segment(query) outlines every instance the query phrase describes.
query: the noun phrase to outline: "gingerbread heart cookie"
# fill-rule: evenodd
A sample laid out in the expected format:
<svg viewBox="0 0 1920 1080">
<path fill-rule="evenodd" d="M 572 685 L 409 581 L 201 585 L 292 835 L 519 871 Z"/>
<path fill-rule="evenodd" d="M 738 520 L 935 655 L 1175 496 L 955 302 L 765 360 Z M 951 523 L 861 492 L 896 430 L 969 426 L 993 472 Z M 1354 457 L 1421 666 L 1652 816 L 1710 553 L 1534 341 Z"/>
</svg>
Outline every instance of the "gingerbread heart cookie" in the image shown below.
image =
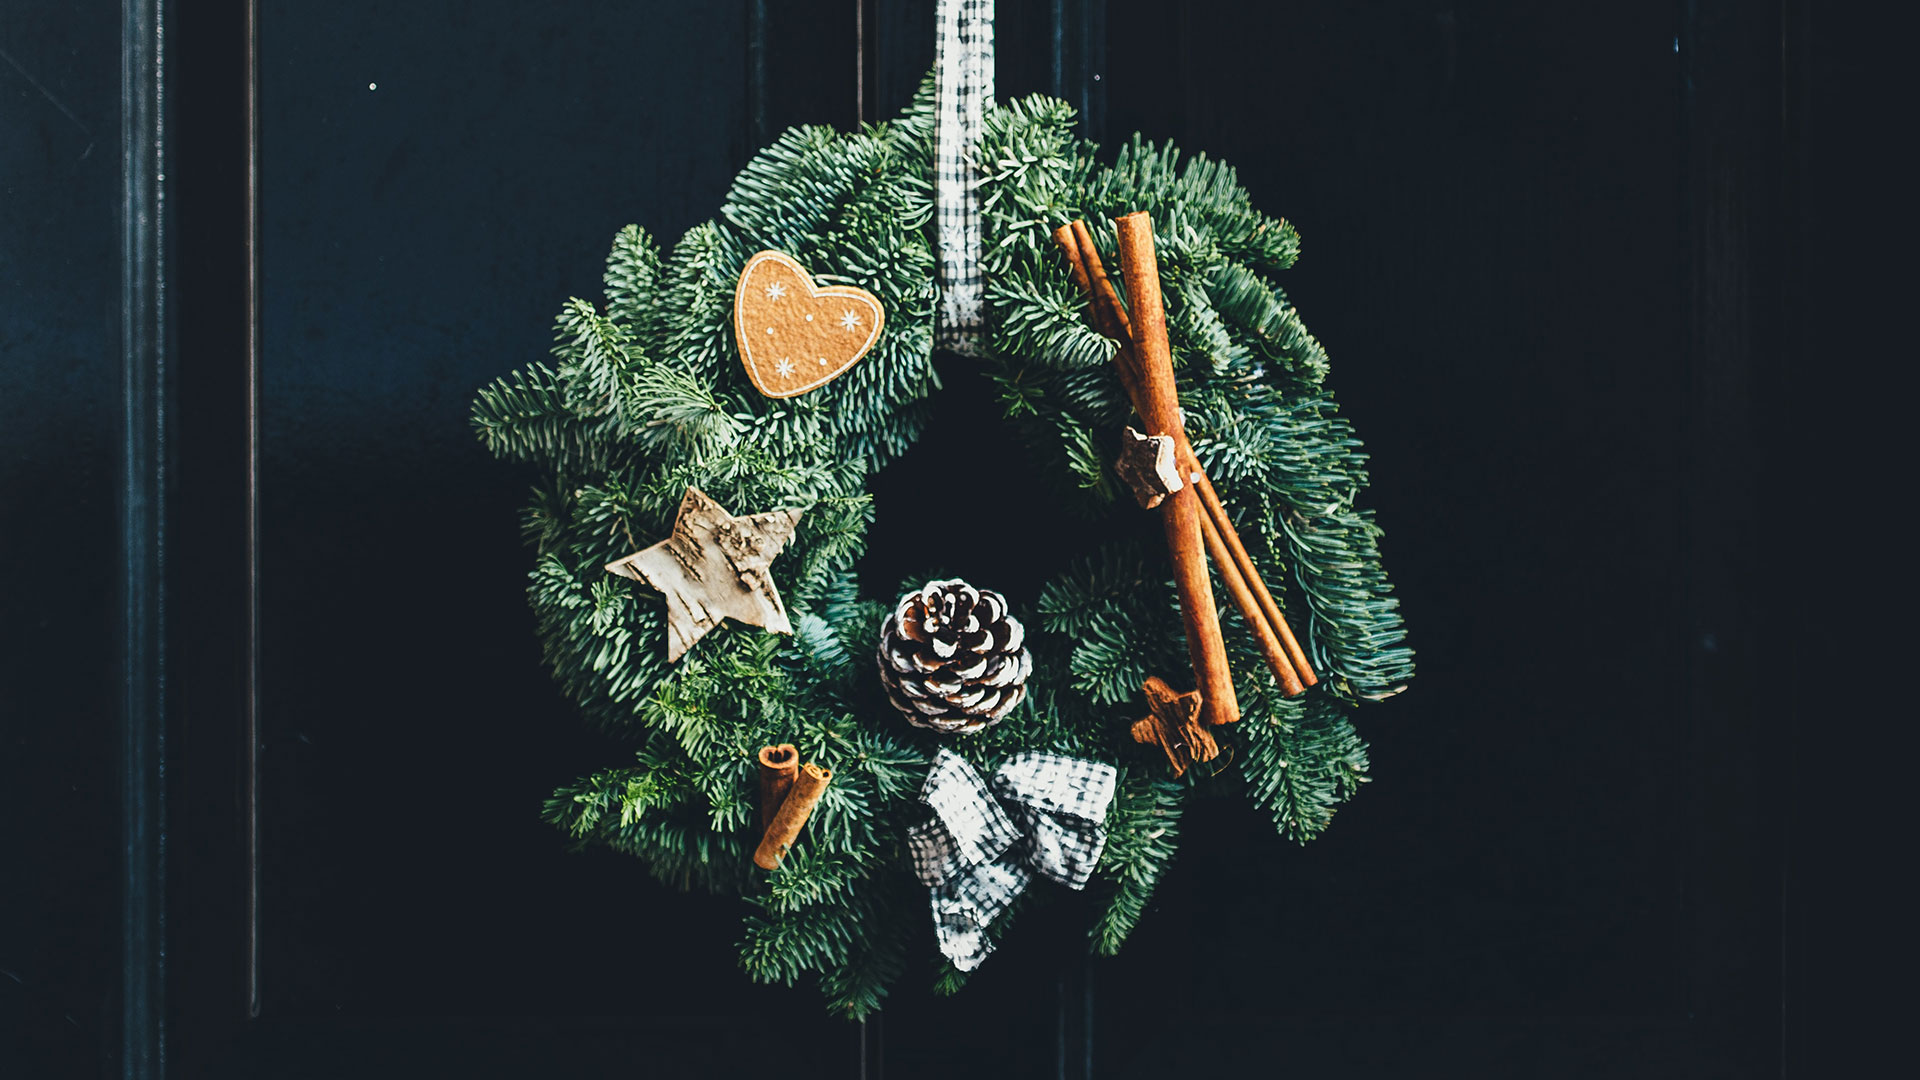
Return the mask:
<svg viewBox="0 0 1920 1080">
<path fill-rule="evenodd" d="M 884 324 L 884 312 L 878 299 L 865 290 L 850 286 L 816 286 L 807 271 L 782 251 L 764 250 L 749 258 L 738 279 L 734 315 L 736 338 L 748 376 L 760 393 L 773 398 L 790 398 L 820 387 L 846 371 L 872 348 Z"/>
</svg>

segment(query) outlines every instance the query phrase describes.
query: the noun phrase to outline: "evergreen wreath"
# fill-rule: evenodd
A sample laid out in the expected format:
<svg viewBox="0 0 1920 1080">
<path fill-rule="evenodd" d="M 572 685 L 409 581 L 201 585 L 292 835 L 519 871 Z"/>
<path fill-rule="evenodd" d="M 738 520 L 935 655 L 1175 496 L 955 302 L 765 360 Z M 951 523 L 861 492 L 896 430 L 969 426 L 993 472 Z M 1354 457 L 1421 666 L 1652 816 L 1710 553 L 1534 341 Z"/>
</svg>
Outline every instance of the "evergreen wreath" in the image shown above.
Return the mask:
<svg viewBox="0 0 1920 1080">
<path fill-rule="evenodd" d="M 753 979 L 790 985 L 812 971 L 833 1010 L 855 1018 L 872 1012 L 927 939 L 926 891 L 912 876 L 906 832 L 926 811 L 915 799 L 939 748 L 954 750 L 984 775 L 1018 751 L 1051 751 L 1117 765 L 1118 776 L 1092 886 L 1100 896 L 1089 945 L 1104 956 L 1121 948 L 1175 854 L 1183 803 L 1198 789 L 1237 787 L 1294 841 L 1314 838 L 1367 777 L 1367 747 L 1350 721 L 1356 705 L 1397 693 L 1412 675 L 1412 654 L 1379 556 L 1379 528 L 1357 502 L 1367 482 L 1361 445 L 1325 386 L 1329 360 L 1274 280 L 1301 252 L 1293 226 L 1258 212 L 1228 165 L 1134 139 L 1103 166 L 1066 103 L 1037 95 L 989 109 L 974 160 L 981 179 L 988 331 L 981 361 L 1032 449 L 1097 518 L 1137 513 L 1107 464 L 1131 411 L 1112 364 L 1116 343 L 1088 326 L 1086 301 L 1050 237 L 1061 222 L 1151 212 L 1179 393 L 1193 447 L 1270 581 L 1290 580 L 1290 612 L 1322 681 L 1303 695 L 1285 698 L 1232 607 L 1221 613 L 1243 720 L 1215 730 L 1234 752 L 1175 780 L 1160 757 L 1126 737 L 1146 679 L 1188 663 L 1163 558 L 1089 525 L 1087 550 L 1023 612 L 1034 665 L 1025 700 L 999 725 L 953 738 L 910 727 L 889 704 L 871 659 L 892 600 L 854 574 L 872 516 L 867 480 L 916 440 L 935 392 L 934 98 L 930 79 L 899 118 L 848 134 L 813 125 L 789 130 L 739 174 L 716 220 L 693 227 L 666 255 L 640 227 L 620 230 L 606 264 L 604 305 L 569 299 L 556 321 L 553 363 L 534 363 L 480 391 L 472 421 L 492 453 L 540 470 L 523 529 L 538 555 L 528 589 L 548 665 L 592 723 L 635 740 L 634 758 L 555 791 L 544 814 L 572 838 L 638 855 L 663 883 L 742 896 L 749 906 L 740 960 Z M 790 638 L 734 623 L 714 628 L 674 664 L 666 660 L 665 604 L 603 567 L 668 530 L 690 485 L 738 513 L 804 509 L 772 576 L 792 615 Z M 789 253 L 824 282 L 864 287 L 886 307 L 886 326 L 866 358 L 817 391 L 781 400 L 762 396 L 744 375 L 730 319 L 742 264 L 763 248 Z M 832 771 L 803 839 L 775 872 L 757 870 L 756 750 L 783 742 Z M 936 989 L 957 990 L 966 975 L 943 960 Z M 1031 889 L 990 930 L 997 937 L 1040 889 Z"/>
</svg>

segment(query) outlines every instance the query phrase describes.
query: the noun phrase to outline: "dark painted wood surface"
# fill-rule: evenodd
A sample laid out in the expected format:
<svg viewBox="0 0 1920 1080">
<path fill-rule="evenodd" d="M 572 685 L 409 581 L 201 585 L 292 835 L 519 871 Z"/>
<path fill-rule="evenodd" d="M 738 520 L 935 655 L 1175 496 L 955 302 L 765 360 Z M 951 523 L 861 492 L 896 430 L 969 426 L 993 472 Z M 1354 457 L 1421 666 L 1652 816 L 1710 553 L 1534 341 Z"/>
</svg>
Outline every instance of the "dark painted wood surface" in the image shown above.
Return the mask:
<svg viewBox="0 0 1920 1080">
<path fill-rule="evenodd" d="M 933 1000 L 915 972 L 865 1031 L 821 1016 L 812 993 L 750 986 L 733 965 L 737 906 L 673 893 L 608 851 L 569 856 L 536 814 L 543 793 L 621 752 L 583 729 L 542 671 L 521 588 L 516 513 L 528 481 L 486 458 L 464 423 L 473 388 L 544 353 L 559 302 L 596 291 L 604 245 L 629 220 L 668 238 L 709 215 L 750 150 L 789 124 L 884 117 L 900 105 L 932 58 L 930 4 L 719 5 L 263 4 L 259 16 L 260 635 L 247 624 L 246 5 L 203 5 L 172 25 L 172 314 L 180 359 L 173 406 L 169 738 L 169 1046 L 176 1075 L 550 1075 L 614 1069 L 669 1076 L 758 1073 L 748 1041 L 763 1031 L 803 1076 L 1125 1075 L 1282 1068 L 1355 1075 L 1757 1075 L 1779 1060 L 1777 731 L 1787 700 L 1763 692 L 1761 449 L 1797 324 L 1778 322 L 1799 199 L 1789 171 L 1805 115 L 1788 110 L 1805 16 L 1730 4 L 1630 4 L 1581 15 L 1522 3 L 1001 3 L 999 91 L 1065 93 L 1109 146 L 1136 130 L 1236 162 L 1259 204 L 1298 223 L 1307 246 L 1287 286 L 1336 360 L 1334 385 L 1373 454 L 1372 495 L 1423 668 L 1409 695 L 1363 716 L 1377 778 L 1313 846 L 1293 848 L 1237 802 L 1201 804 L 1159 904 L 1119 959 L 1083 961 L 1079 897 L 1029 915 L 961 998 Z M 26 195 L 6 202 L 6 558 L 37 570 L 7 601 L 5 816 L 58 823 L 0 834 L 47 888 L 0 893 L 0 1033 L 67 1076 L 115 1067 L 119 952 L 85 944 L 115 937 L 114 574 L 114 438 L 119 328 L 72 281 L 118 289 L 119 113 L 112 11 L 48 10 L 29 32 L 8 21 L 0 123 Z M 1016 593 L 1036 588 L 1047 562 L 1013 550 L 901 553 L 911 484 L 991 409 L 981 379 L 949 357 L 947 394 L 927 440 L 879 480 L 874 587 L 950 554 Z M 260 674 L 258 952 L 248 957 L 244 708 L 250 647 Z M 1020 480 L 1041 531 L 1070 532 Z M 59 516 L 64 533 L 11 526 Z"/>
<path fill-rule="evenodd" d="M 115 741 L 119 643 L 118 447 L 121 153 L 118 5 L 13 3 L 0 10 L 0 562 L 13 569 L 0 593 L 0 1075 L 18 1060 L 57 1075 L 94 1075 L 110 1061 L 115 1038 L 111 1004 L 119 970 L 118 753 Z"/>
</svg>

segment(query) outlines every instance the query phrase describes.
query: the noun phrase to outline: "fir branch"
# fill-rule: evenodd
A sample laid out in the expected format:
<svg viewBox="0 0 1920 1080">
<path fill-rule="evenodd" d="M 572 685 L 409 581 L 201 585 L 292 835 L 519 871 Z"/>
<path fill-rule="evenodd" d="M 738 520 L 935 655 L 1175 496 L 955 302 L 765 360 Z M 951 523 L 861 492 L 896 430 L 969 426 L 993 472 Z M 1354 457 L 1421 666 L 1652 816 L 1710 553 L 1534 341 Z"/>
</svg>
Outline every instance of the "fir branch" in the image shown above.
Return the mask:
<svg viewBox="0 0 1920 1080">
<path fill-rule="evenodd" d="M 1305 702 L 1269 716 L 1263 723 L 1238 725 L 1236 731 L 1244 748 L 1238 765 L 1254 805 L 1269 809 L 1282 835 L 1303 843 L 1322 833 L 1330 823 L 1336 809 L 1367 781 L 1367 748 L 1347 718 L 1352 706 L 1329 694 L 1317 691 L 1310 693 Z"/>
<path fill-rule="evenodd" d="M 630 327 L 642 324 L 651 310 L 661 273 L 659 248 L 647 231 L 631 223 L 618 233 L 610 250 L 603 279 L 607 298 L 607 318 Z"/>
<path fill-rule="evenodd" d="M 1380 531 L 1370 513 L 1354 508 L 1353 499 L 1366 482 L 1359 442 L 1328 396 L 1320 395 L 1303 400 L 1274 417 L 1276 455 L 1273 464 L 1275 490 L 1288 510 L 1276 520 L 1294 561 L 1296 579 L 1312 613 L 1310 642 L 1316 664 L 1338 675 L 1358 698 L 1377 700 L 1401 691 L 1413 674 L 1412 650 L 1404 645 L 1405 629 L 1379 554 Z"/>
<path fill-rule="evenodd" d="M 1224 262 L 1215 269 L 1206 286 L 1215 307 L 1227 321 L 1241 330 L 1249 339 L 1255 352 L 1273 363 L 1295 391 L 1311 391 L 1321 386 L 1329 372 L 1329 360 L 1322 345 L 1307 331 L 1296 308 L 1286 302 L 1283 294 L 1247 266 L 1234 262 Z"/>
<path fill-rule="evenodd" d="M 543 364 L 536 363 L 501 378 L 478 392 L 472 413 L 472 423 L 486 448 L 501 459 L 535 463 L 569 473 L 603 470 L 621 456 L 619 446 L 609 439 L 610 419 L 588 420 L 579 416 L 566 398 L 566 383 L 557 372 Z"/>
<path fill-rule="evenodd" d="M 745 427 L 713 389 L 687 371 L 663 362 L 643 368 L 625 387 L 619 401 L 619 411 L 626 427 L 637 435 L 639 444 L 667 453 L 682 453 L 698 457 L 710 454 L 737 441 Z"/>
<path fill-rule="evenodd" d="M 553 354 L 558 361 L 556 372 L 567 406 L 582 419 L 615 414 L 624 383 L 631 377 L 634 358 L 628 347 L 633 338 L 629 329 L 598 313 L 590 302 L 576 298 L 568 300 L 555 324 Z"/>
<path fill-rule="evenodd" d="M 1184 786 L 1173 781 L 1153 779 L 1135 769 L 1123 769 L 1107 821 L 1109 840 L 1094 874 L 1097 887 L 1105 898 L 1103 910 L 1088 934 L 1091 946 L 1096 955 L 1114 956 L 1144 914 L 1159 881 L 1172 862 L 1177 847 Z"/>
</svg>

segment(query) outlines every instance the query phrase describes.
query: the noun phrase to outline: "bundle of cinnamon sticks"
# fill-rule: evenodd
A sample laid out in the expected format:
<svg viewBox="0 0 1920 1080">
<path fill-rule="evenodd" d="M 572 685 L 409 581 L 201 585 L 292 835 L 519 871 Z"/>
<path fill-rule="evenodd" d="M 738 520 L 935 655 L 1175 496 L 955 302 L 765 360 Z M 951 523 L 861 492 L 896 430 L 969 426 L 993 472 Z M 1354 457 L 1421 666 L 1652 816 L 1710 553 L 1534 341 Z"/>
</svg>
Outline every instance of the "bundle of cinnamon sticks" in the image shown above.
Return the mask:
<svg viewBox="0 0 1920 1080">
<path fill-rule="evenodd" d="M 1122 343 L 1114 358 L 1122 385 L 1150 435 L 1171 437 L 1183 485 L 1159 503 L 1170 548 L 1189 649 L 1207 724 L 1236 722 L 1239 712 L 1206 566 L 1209 555 L 1285 694 L 1293 696 L 1319 681 L 1188 442 L 1178 401 L 1150 217 L 1138 212 L 1116 219 L 1119 257 L 1128 303 L 1123 305 L 1083 220 L 1056 229 L 1053 237 L 1070 262 L 1074 281 L 1089 296 L 1091 318 L 1097 331 Z"/>
</svg>

